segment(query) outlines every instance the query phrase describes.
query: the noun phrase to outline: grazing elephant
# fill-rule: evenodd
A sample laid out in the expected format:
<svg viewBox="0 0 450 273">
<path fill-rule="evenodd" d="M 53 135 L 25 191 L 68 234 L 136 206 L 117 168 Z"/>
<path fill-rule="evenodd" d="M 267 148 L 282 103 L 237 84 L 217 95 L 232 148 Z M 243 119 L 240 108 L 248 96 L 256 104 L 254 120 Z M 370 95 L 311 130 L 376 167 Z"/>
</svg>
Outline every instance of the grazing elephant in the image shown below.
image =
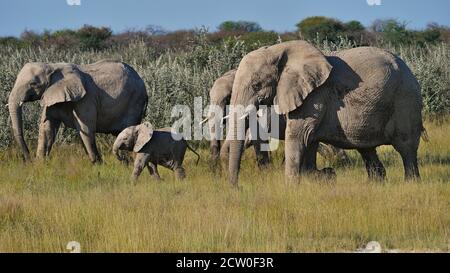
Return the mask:
<svg viewBox="0 0 450 273">
<path fill-rule="evenodd" d="M 229 181 L 237 185 L 241 158 L 243 151 L 244 141 L 237 138 L 239 120 L 248 120 L 248 116 L 261 105 L 274 103 L 278 106 L 280 114 L 286 114 L 287 124 L 285 135 L 285 176 L 294 177 L 299 175 L 303 163 L 308 160 L 312 161 L 320 141 L 345 149 L 357 149 L 361 154 L 365 162 L 369 177 L 385 178 L 385 170 L 376 153 L 376 147 L 383 145 L 393 145 L 402 157 L 406 179 L 419 179 L 419 171 L 417 163 L 417 151 L 423 129 L 422 120 L 422 99 L 419 84 L 407 65 L 398 57 L 384 50 L 372 47 L 363 47 L 340 51 L 327 56 L 306 41 L 290 41 L 268 47 L 264 47 L 247 54 L 241 61 L 235 77 L 230 105 L 247 107 L 245 111 L 233 111 L 231 118 L 231 138 L 229 162 Z"/>
<path fill-rule="evenodd" d="M 49 155 L 61 122 L 67 127 L 76 129 L 79 133 L 91 161 L 96 162 L 101 161 L 101 157 L 97 149 L 95 138 L 95 133 L 106 133 L 116 135 L 128 126 L 139 124 L 144 116 L 148 100 L 145 84 L 136 71 L 125 63 L 107 60 L 103 60 L 93 64 L 78 65 L 63 63 L 27 63 L 19 73 L 13 89 L 9 97 L 9 108 L 14 136 L 22 151 L 25 160 L 30 160 L 29 151 L 24 139 L 23 133 L 22 108 L 23 103 L 40 100 L 43 108 L 39 130 L 37 157 L 42 158 Z"/>
<path fill-rule="evenodd" d="M 215 81 L 209 93 L 210 101 L 210 105 L 214 105 L 220 108 L 222 112 L 222 117 L 226 116 L 226 106 L 229 105 L 235 76 L 237 69 L 234 69 L 227 72 Z M 227 166 L 229 158 L 229 149 L 230 141 L 225 140 L 222 146 L 216 134 L 216 124 L 222 124 L 221 120 L 217 120 L 216 113 L 210 110 L 207 117 L 202 123 L 209 121 L 209 129 L 211 138 L 210 143 L 210 148 L 211 160 L 215 166 L 219 157 L 223 164 L 222 165 Z M 263 168 L 269 164 L 270 162 L 269 152 L 261 150 L 261 144 L 267 144 L 268 142 L 260 139 L 252 140 L 248 129 L 244 147 L 246 149 L 253 146 L 255 153 L 258 167 Z M 318 151 L 321 156 L 328 159 L 336 159 L 345 164 L 349 164 L 349 158 L 343 149 L 337 148 L 330 145 L 320 145 Z M 286 125 L 286 120 L 284 116 L 278 115 L 279 123 L 279 132 L 271 132 L 271 137 L 277 139 L 284 140 L 284 136 Z M 268 119 L 269 125 L 268 123 L 265 127 L 259 128 L 268 131 L 266 127 L 270 127 L 270 115 Z"/>
<path fill-rule="evenodd" d="M 146 166 L 153 177 L 157 180 L 161 180 L 160 176 L 157 169 L 157 164 L 174 171 L 176 177 L 179 181 L 185 178 L 185 171 L 182 165 L 187 148 L 197 155 L 197 165 L 200 158 L 199 154 L 193 150 L 181 136 L 174 133 L 171 128 L 165 128 L 154 130 L 152 126 L 148 121 L 136 126 L 131 126 L 123 130 L 118 136 L 113 146 L 113 152 L 117 159 L 121 161 L 124 159 L 119 155 L 119 150 L 133 151 L 137 153 L 134 164 L 134 169 L 132 177 L 135 181 Z"/>
</svg>

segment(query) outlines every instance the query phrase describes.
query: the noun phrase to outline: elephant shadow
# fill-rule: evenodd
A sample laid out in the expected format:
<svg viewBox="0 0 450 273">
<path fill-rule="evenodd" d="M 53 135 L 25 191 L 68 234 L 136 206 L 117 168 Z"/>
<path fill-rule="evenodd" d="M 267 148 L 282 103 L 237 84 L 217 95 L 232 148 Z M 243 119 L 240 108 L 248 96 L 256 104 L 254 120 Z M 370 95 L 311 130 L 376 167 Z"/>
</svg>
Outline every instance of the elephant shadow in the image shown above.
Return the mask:
<svg viewBox="0 0 450 273">
<path fill-rule="evenodd" d="M 353 148 L 351 147 L 346 147 L 345 143 L 349 143 L 349 140 L 344 132 L 344 128 L 343 128 L 339 118 L 339 111 L 346 107 L 345 98 L 351 92 L 358 88 L 363 81 L 361 77 L 343 60 L 336 56 L 327 56 L 327 59 L 333 67 L 329 78 L 324 85 L 328 93 L 329 102 L 327 105 L 327 116 L 329 120 L 334 126 L 333 130 L 334 136 L 326 136 L 330 144 L 344 148 Z"/>
</svg>

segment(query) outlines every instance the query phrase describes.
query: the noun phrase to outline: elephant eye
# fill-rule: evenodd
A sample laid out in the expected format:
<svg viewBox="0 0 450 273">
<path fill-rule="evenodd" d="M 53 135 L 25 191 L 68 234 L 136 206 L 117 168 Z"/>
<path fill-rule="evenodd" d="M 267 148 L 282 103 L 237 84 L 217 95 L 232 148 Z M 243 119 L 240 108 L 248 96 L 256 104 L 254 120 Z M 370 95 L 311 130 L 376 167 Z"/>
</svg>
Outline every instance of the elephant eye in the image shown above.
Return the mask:
<svg viewBox="0 0 450 273">
<path fill-rule="evenodd" d="M 252 85 L 252 88 L 254 91 L 258 91 L 262 89 L 262 84 L 260 83 L 256 83 Z"/>
<path fill-rule="evenodd" d="M 43 86 L 43 84 L 39 82 L 35 81 L 34 81 L 30 83 L 30 87 L 33 88 L 39 88 Z"/>
</svg>

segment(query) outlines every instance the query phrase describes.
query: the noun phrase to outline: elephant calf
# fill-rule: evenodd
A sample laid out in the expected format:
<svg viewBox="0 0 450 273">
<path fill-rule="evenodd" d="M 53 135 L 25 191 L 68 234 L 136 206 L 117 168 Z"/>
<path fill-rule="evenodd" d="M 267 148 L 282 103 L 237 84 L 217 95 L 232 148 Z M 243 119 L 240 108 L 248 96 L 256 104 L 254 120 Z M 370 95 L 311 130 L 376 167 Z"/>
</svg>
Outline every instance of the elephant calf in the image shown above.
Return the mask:
<svg viewBox="0 0 450 273">
<path fill-rule="evenodd" d="M 147 166 L 150 173 L 157 181 L 161 180 L 160 176 L 157 169 L 158 164 L 174 171 L 177 180 L 181 180 L 185 178 L 185 171 L 182 165 L 187 147 L 197 155 L 197 165 L 200 158 L 199 154 L 194 151 L 180 135 L 173 133 L 171 128 L 165 128 L 154 130 L 152 126 L 148 121 L 136 126 L 131 126 L 123 130 L 118 136 L 113 147 L 113 152 L 118 159 L 122 162 L 122 158 L 119 154 L 119 150 L 133 151 L 137 153 L 134 164 L 134 169 L 132 177 L 136 181 L 143 169 Z"/>
</svg>

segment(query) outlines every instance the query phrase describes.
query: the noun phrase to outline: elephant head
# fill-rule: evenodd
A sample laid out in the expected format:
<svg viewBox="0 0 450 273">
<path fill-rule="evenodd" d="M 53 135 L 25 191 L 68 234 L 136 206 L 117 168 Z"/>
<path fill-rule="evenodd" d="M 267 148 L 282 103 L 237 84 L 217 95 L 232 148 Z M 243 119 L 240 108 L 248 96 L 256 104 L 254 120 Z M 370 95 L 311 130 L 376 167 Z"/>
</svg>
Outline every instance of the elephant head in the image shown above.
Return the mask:
<svg viewBox="0 0 450 273">
<path fill-rule="evenodd" d="M 264 47 L 249 53 L 242 59 L 237 70 L 233 86 L 231 101 L 232 106 L 243 106 L 246 110 L 250 106 L 255 106 L 257 110 L 260 105 L 265 105 L 277 104 L 280 114 L 286 114 L 301 106 L 308 95 L 327 80 L 331 72 L 332 67 L 321 51 L 305 41 L 291 41 L 268 47 Z M 231 138 L 229 162 L 229 178 L 231 183 L 237 184 L 241 158 L 243 152 L 244 140 L 237 140 L 237 121 L 241 118 L 234 116 L 231 123 Z M 234 111 L 233 116 L 238 114 Z"/>
<path fill-rule="evenodd" d="M 70 101 L 79 101 L 85 96 L 86 92 L 83 79 L 82 74 L 74 65 L 62 64 L 54 65 L 42 63 L 27 63 L 21 70 L 18 75 L 13 89 L 10 94 L 8 103 L 14 136 L 23 154 L 25 160 L 30 160 L 29 151 L 24 139 L 22 113 L 22 103 L 40 100 L 43 107 L 49 107 L 58 103 Z"/>
<path fill-rule="evenodd" d="M 137 153 L 141 151 L 144 146 L 151 140 L 153 133 L 153 126 L 149 122 L 145 122 L 141 124 L 136 126 L 131 126 L 123 130 L 117 137 L 114 143 L 113 148 L 113 152 L 116 157 L 120 160 L 122 160 L 119 154 L 119 150 L 133 151 Z"/>
<path fill-rule="evenodd" d="M 215 81 L 209 93 L 210 101 L 211 106 L 207 115 L 207 117 L 202 123 L 208 122 L 211 139 L 210 146 L 210 150 L 213 161 L 218 159 L 220 148 L 220 141 L 217 134 L 216 130 L 218 125 L 223 123 L 221 118 L 225 116 L 226 108 L 230 101 L 231 95 L 236 69 L 234 69 L 227 72 Z M 222 111 L 222 115 L 218 115 L 218 111 Z"/>
</svg>

